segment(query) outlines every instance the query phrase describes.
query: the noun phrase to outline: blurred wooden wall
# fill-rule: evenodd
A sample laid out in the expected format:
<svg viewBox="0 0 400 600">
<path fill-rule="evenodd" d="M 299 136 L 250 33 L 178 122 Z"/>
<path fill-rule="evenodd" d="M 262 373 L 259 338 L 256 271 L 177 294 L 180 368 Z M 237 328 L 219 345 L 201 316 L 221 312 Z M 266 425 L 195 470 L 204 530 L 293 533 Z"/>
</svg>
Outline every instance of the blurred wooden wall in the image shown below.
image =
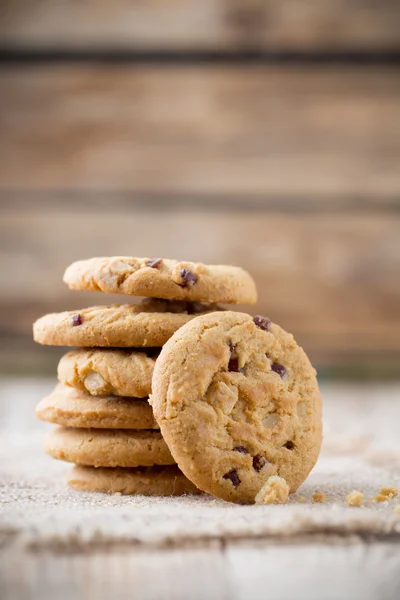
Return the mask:
<svg viewBox="0 0 400 600">
<path fill-rule="evenodd" d="M 136 0 L 96 1 L 2 0 L 0 7 L 0 333 L 0 371 L 50 372 L 61 350 L 35 348 L 31 340 L 31 322 L 43 312 L 123 299 L 69 292 L 60 280 L 65 266 L 76 258 L 110 254 L 147 255 L 239 264 L 253 272 L 261 292 L 256 312 L 267 314 L 296 335 L 318 367 L 334 372 L 356 374 L 397 374 L 400 363 L 400 3 L 396 0 L 248 0 Z"/>
</svg>

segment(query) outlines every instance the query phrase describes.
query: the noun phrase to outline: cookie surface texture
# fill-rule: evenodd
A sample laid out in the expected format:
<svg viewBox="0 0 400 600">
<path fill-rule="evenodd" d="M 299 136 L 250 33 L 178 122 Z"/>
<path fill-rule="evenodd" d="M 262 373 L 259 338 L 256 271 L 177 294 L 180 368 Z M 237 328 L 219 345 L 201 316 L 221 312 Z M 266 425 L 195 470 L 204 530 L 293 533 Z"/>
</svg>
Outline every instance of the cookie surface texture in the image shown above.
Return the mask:
<svg viewBox="0 0 400 600">
<path fill-rule="evenodd" d="M 36 408 L 36 416 L 41 420 L 67 427 L 81 428 L 122 429 L 159 429 L 147 399 L 123 398 L 115 396 L 93 397 L 87 392 L 66 386 L 58 384 L 51 394 L 40 401 Z"/>
<path fill-rule="evenodd" d="M 224 265 L 206 265 L 199 263 L 178 261 L 169 259 L 157 259 L 129 257 L 104 257 L 78 261 L 69 266 L 64 275 L 64 281 L 70 289 L 99 291 L 168 299 L 208 302 L 245 303 L 254 304 L 257 299 L 256 287 L 254 281 L 248 272 L 239 267 Z"/>
<path fill-rule="evenodd" d="M 59 427 L 51 432 L 45 440 L 45 451 L 54 458 L 83 465 L 98 467 L 131 467 L 176 464 L 172 457 L 159 431 L 124 430 L 102 429 L 84 429 Z"/>
<path fill-rule="evenodd" d="M 131 397 L 148 397 L 151 391 L 151 382 L 155 359 L 143 352 L 115 349 L 91 349 L 80 348 L 67 353 L 61 359 L 58 366 L 58 378 L 60 382 L 77 389 L 87 391 L 91 394 L 97 396 L 113 395 Z"/>
<path fill-rule="evenodd" d="M 265 317 L 252 317 L 246 314 L 227 311 L 199 317 L 179 330 L 166 344 L 157 360 L 153 376 L 153 389 L 150 401 L 164 437 L 180 469 L 200 489 L 229 501 L 240 503 L 253 503 L 258 492 L 272 474 L 283 477 L 289 485 L 291 492 L 295 492 L 315 464 L 320 450 L 322 434 L 321 417 L 321 401 L 315 372 L 303 350 L 296 343 L 292 336 Z"/>
<path fill-rule="evenodd" d="M 179 328 L 204 310 L 208 313 L 211 308 L 183 303 L 172 303 L 153 300 L 136 304 L 97 306 L 79 310 L 47 314 L 37 320 L 33 326 L 34 340 L 40 344 L 60 346 L 106 347 L 158 347 L 163 345 Z"/>
<path fill-rule="evenodd" d="M 73 467 L 67 481 L 70 486 L 76 490 L 128 494 L 139 494 L 147 496 L 178 496 L 186 494 L 197 494 L 201 492 L 183 474 L 174 464 L 170 466 L 163 466 L 128 468 L 99 468 L 80 466 Z"/>
</svg>

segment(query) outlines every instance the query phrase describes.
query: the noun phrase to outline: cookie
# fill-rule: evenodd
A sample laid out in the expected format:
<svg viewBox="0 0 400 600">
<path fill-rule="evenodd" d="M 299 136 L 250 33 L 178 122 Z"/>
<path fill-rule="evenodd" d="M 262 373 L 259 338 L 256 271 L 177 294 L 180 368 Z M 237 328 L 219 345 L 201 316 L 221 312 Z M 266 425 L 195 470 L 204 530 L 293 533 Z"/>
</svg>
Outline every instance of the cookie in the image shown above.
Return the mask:
<svg viewBox="0 0 400 600">
<path fill-rule="evenodd" d="M 239 503 L 253 503 L 258 493 L 270 476 L 276 475 L 286 479 L 292 493 L 302 483 L 316 462 L 321 447 L 321 402 L 315 372 L 303 350 L 296 343 L 293 336 L 263 317 L 227 311 L 199 317 L 182 327 L 164 346 L 157 360 L 153 374 L 151 403 L 163 436 L 180 469 L 199 488 L 223 499 Z"/>
<path fill-rule="evenodd" d="M 160 347 L 184 324 L 202 312 L 203 306 L 172 303 L 168 303 L 164 301 L 151 300 L 137 305 L 123 305 L 97 306 L 75 311 L 47 314 L 36 321 L 33 326 L 34 340 L 40 344 L 57 346 L 110 347 Z M 206 308 L 207 312 L 216 308 L 211 306 Z M 170 308 L 172 312 L 166 312 L 164 308 Z"/>
<path fill-rule="evenodd" d="M 197 494 L 201 493 L 192 482 L 186 478 L 176 465 L 166 466 L 140 467 L 134 468 L 98 468 L 83 466 L 74 466 L 68 478 L 68 484 L 75 489 L 82 491 L 102 492 L 128 494 L 139 494 L 147 496 L 179 496 L 185 494 Z"/>
<path fill-rule="evenodd" d="M 177 300 L 188 300 L 192 301 L 254 304 L 257 299 L 256 287 L 254 281 L 248 272 L 239 267 L 223 265 L 208 265 L 190 262 L 180 262 L 176 260 L 126 257 L 103 257 L 78 261 L 69 266 L 64 275 L 64 281 L 70 289 L 98 291 Z"/>
<path fill-rule="evenodd" d="M 176 464 L 173 459 L 159 431 L 141 430 L 89 429 L 68 428 L 58 427 L 47 436 L 45 443 L 45 451 L 54 458 L 83 465 L 98 467 L 131 467 Z"/>
<path fill-rule="evenodd" d="M 156 356 L 149 356 L 145 353 L 131 350 L 81 348 L 69 352 L 61 358 L 58 367 L 58 378 L 60 382 L 80 390 L 87 390 L 91 395 L 99 396 L 114 395 L 132 397 L 148 397 L 151 391 L 151 381 Z"/>
<path fill-rule="evenodd" d="M 58 384 L 52 393 L 41 401 L 36 408 L 36 415 L 39 419 L 66 427 L 83 428 L 118 429 L 158 429 L 158 425 L 154 419 L 152 410 L 146 399 L 124 398 L 115 396 L 95 397 L 84 391 Z"/>
</svg>

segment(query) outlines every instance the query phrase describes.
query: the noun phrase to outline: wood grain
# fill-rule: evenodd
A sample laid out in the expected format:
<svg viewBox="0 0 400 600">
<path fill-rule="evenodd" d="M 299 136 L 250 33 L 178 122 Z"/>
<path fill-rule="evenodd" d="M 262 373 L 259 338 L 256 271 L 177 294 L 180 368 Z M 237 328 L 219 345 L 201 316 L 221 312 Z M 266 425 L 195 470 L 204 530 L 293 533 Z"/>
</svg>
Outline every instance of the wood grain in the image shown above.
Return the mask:
<svg viewBox="0 0 400 600">
<path fill-rule="evenodd" d="M 133 2 L 116 0 L 111 4 L 105 0 L 86 0 L 82 2 L 43 0 L 2 0 L 0 35 L 2 43 L 9 47 L 54 48 L 121 48 L 135 51 L 145 49 L 190 50 L 223 50 L 252 49 L 272 51 L 296 51 L 377 50 L 399 48 L 400 9 L 396 0 L 314 0 L 307 2 L 303 0 L 252 0 L 245 2 L 238 0 L 140 0 Z"/>
<path fill-rule="evenodd" d="M 299 600 L 333 600 L 350 597 L 354 600 L 375 600 L 378 595 L 386 600 L 396 600 L 400 591 L 399 567 L 400 563 L 398 543 L 371 541 L 367 543 L 354 540 L 349 543 L 332 536 L 332 543 L 319 541 L 300 541 L 295 544 L 252 541 L 238 544 L 228 543 L 223 549 L 214 544 L 197 548 L 149 550 L 133 549 L 74 554 L 36 553 L 17 548 L 1 552 L 4 600 L 51 600 L 55 597 L 79 600 L 107 599 L 112 596 L 127 600 L 134 594 L 135 600 L 158 600 L 163 597 L 178 600 L 226 600 L 264 600 L 266 588 L 273 590 L 273 600 L 285 600 L 294 596 Z"/>
<path fill-rule="evenodd" d="M 255 195 L 281 197 L 312 197 L 329 203 L 333 197 L 398 199 L 400 187 L 400 76 L 397 68 L 345 69 L 318 67 L 301 69 L 265 67 L 245 68 L 200 67 L 56 66 L 29 67 L 0 70 L 0 187 L 8 189 L 111 190 L 189 195 L 198 194 Z"/>
<path fill-rule="evenodd" d="M 254 275 L 259 291 L 258 306 L 239 308 L 267 315 L 291 332 L 306 349 L 316 366 L 343 364 L 354 361 L 364 364 L 386 361 L 397 364 L 400 356 L 400 217 L 399 211 L 359 210 L 306 213 L 282 213 L 265 210 L 246 211 L 246 207 L 239 209 L 204 211 L 201 207 L 177 208 L 170 206 L 158 212 L 145 205 L 140 209 L 113 211 L 112 193 L 108 210 L 96 211 L 96 200 L 79 211 L 76 201 L 70 207 L 64 203 L 42 210 L 33 202 L 30 210 L 9 209 L 2 213 L 0 223 L 0 284 L 3 290 L 0 308 L 0 330 L 6 340 L 15 340 L 4 348 L 25 351 L 45 358 L 44 349 L 34 348 L 31 342 L 31 323 L 43 313 L 106 303 L 122 303 L 129 300 L 126 296 L 70 292 L 62 282 L 63 271 L 72 260 L 99 255 L 133 255 L 166 256 L 213 263 L 229 263 L 241 265 Z"/>
</svg>

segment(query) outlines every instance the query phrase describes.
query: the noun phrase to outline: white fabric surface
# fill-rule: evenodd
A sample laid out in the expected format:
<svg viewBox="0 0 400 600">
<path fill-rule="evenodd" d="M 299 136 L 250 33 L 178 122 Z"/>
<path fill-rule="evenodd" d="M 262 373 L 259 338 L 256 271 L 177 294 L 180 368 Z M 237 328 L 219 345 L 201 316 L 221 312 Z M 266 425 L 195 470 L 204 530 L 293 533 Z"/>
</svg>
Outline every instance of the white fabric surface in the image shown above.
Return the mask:
<svg viewBox="0 0 400 600">
<path fill-rule="evenodd" d="M 22 387 L 9 382 L 0 387 L 2 398 L 2 434 L 0 444 L 0 540 L 4 543 L 21 543 L 30 547 L 69 549 L 108 545 L 112 543 L 132 543 L 152 545 L 180 544 L 209 539 L 220 539 L 274 537 L 294 537 L 312 533 L 350 536 L 354 534 L 400 537 L 400 515 L 396 514 L 394 507 L 400 505 L 400 498 L 374 505 L 368 498 L 375 495 L 381 485 L 400 485 L 400 453 L 397 430 L 400 424 L 399 386 L 371 387 L 325 386 L 323 390 L 325 405 L 325 438 L 320 460 L 310 477 L 285 506 L 237 506 L 210 497 L 154 498 L 85 493 L 70 490 L 65 483 L 65 474 L 71 466 L 48 458 L 42 450 L 43 427 L 22 419 L 21 410 L 32 410 L 35 400 L 48 389 L 48 383 L 25 382 Z M 344 499 L 353 488 L 365 493 L 367 501 L 364 508 L 348 508 Z M 325 504 L 313 504 L 312 495 L 317 490 L 327 495 Z M 307 501 L 302 504 L 296 499 L 303 495 Z"/>
</svg>

